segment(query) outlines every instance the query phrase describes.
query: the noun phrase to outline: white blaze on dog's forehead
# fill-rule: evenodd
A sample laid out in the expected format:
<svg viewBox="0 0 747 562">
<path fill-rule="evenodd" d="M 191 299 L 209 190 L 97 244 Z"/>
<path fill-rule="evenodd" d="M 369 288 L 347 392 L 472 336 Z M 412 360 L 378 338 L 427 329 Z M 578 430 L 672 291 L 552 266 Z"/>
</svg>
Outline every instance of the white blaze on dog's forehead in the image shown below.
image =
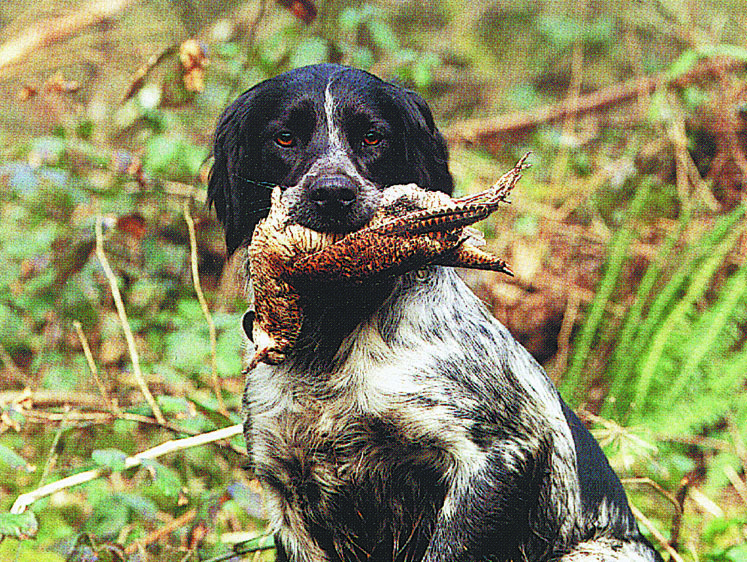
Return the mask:
<svg viewBox="0 0 747 562">
<path fill-rule="evenodd" d="M 324 107 L 327 125 L 327 132 L 330 145 L 335 148 L 343 149 L 342 135 L 335 118 L 334 112 L 335 114 L 336 101 L 331 92 L 331 87 L 332 83 L 330 80 L 325 90 L 325 100 Z"/>
</svg>

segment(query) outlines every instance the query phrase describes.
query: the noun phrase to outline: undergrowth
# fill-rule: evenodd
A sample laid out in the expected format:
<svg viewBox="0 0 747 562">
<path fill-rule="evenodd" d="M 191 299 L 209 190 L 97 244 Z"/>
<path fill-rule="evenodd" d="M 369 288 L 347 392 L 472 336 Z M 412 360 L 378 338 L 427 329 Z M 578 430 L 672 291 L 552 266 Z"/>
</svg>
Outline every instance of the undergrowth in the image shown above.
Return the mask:
<svg viewBox="0 0 747 562">
<path fill-rule="evenodd" d="M 125 13 L 64 42 L 39 49 L 1 71 L 0 168 L 0 493 L 0 559 L 22 562 L 173 560 L 273 560 L 272 541 L 266 534 L 261 489 L 247 470 L 240 431 L 241 359 L 240 317 L 245 306 L 225 257 L 221 228 L 204 204 L 210 137 L 220 111 L 241 91 L 288 68 L 324 61 L 356 65 L 421 92 L 431 104 L 444 132 L 461 119 L 527 109 L 538 126 L 454 151 L 452 170 L 460 191 L 485 187 L 529 148 L 533 163 L 489 243 L 512 249 L 516 271 L 529 264 L 528 280 L 489 288 L 518 302 L 542 298 L 537 310 L 551 309 L 556 298 L 543 290 L 577 284 L 584 297 L 576 316 L 568 294 L 563 295 L 570 352 L 567 372 L 559 372 L 560 388 L 594 430 L 637 507 L 687 561 L 746 562 L 747 370 L 747 280 L 744 187 L 706 176 L 720 155 L 703 122 L 744 135 L 739 116 L 744 113 L 743 69 L 725 66 L 715 88 L 695 83 L 672 89 L 661 87 L 616 112 L 591 112 L 574 120 L 542 122 L 542 103 L 565 107 L 568 98 L 639 75 L 679 80 L 702 60 L 720 56 L 745 61 L 738 2 L 616 3 L 522 2 L 294 2 L 294 14 L 268 2 L 198 2 L 181 12 L 174 5 L 131 2 Z M 57 2 L 0 3 L 2 45 L 61 9 Z M 540 285 L 539 278 L 550 268 L 583 274 Z M 36 491 L 84 474 L 91 479 L 36 497 Z M 119 293 L 134 340 L 128 343 L 114 294 Z M 301 23 L 309 5 L 320 11 L 314 24 Z M 213 331 L 197 296 L 203 291 L 211 312 Z M 96 250 L 98 242 L 114 272 L 109 277 Z M 64 3 L 66 15 L 87 6 L 76 0 Z M 155 406 L 143 400 L 143 383 L 155 395 Z M 135 377 L 133 345 L 145 380 Z M 195 36 L 188 59 L 178 51 Z M 556 247 L 557 238 L 583 240 Z M 27 504 L 9 513 L 20 496 Z M 219 444 L 199 439 L 220 434 Z M 742 150 L 730 136 L 726 148 Z"/>
</svg>

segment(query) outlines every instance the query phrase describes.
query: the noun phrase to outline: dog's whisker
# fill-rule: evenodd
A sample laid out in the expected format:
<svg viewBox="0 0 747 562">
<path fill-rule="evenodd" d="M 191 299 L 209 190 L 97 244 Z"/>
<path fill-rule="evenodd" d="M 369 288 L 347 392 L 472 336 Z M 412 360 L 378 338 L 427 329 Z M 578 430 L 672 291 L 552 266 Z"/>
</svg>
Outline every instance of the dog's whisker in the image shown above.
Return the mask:
<svg viewBox="0 0 747 562">
<path fill-rule="evenodd" d="M 263 181 L 259 180 L 254 180 L 245 177 L 235 172 L 232 175 L 237 178 L 244 182 L 262 187 L 267 189 L 271 191 L 278 184 L 274 182 Z"/>
</svg>

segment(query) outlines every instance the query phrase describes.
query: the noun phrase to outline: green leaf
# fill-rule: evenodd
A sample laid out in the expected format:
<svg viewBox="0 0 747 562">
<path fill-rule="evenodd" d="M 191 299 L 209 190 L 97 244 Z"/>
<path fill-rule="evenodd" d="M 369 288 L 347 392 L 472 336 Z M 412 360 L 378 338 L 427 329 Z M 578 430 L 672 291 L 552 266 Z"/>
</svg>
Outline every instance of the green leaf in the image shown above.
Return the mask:
<svg viewBox="0 0 747 562">
<path fill-rule="evenodd" d="M 27 472 L 31 472 L 32 468 L 25 460 L 25 459 L 7 447 L 0 445 L 0 462 L 15 470 L 23 470 Z"/>
<path fill-rule="evenodd" d="M 182 486 L 181 480 L 177 473 L 164 465 L 154 460 L 145 459 L 142 464 L 150 470 L 153 477 L 153 482 L 157 490 L 164 496 L 168 498 L 177 497 Z"/>
<path fill-rule="evenodd" d="M 147 171 L 157 177 L 170 179 L 192 181 L 208 153 L 205 149 L 177 136 L 161 135 L 155 135 L 146 142 L 143 158 L 143 165 Z"/>
<path fill-rule="evenodd" d="M 318 37 L 311 37 L 301 41 L 291 55 L 290 65 L 295 68 L 323 62 L 328 59 L 329 48 L 326 40 Z"/>
<path fill-rule="evenodd" d="M 185 414 L 189 412 L 189 402 L 184 397 L 161 395 L 156 398 L 157 403 L 161 408 L 162 412 L 168 416 L 173 417 L 181 414 Z"/>
<path fill-rule="evenodd" d="M 380 48 L 387 51 L 395 51 L 399 49 L 399 43 L 391 27 L 382 21 L 377 19 L 373 19 L 368 24 L 368 28 L 371 33 L 372 38 L 375 44 Z"/>
<path fill-rule="evenodd" d="M 130 515 L 131 511 L 129 506 L 119 500 L 116 495 L 106 494 L 97 501 L 90 516 L 85 522 L 84 529 L 97 537 L 116 537 L 126 525 L 130 523 Z"/>
<path fill-rule="evenodd" d="M 91 456 L 93 461 L 100 466 L 105 466 L 110 468 L 114 471 L 120 471 L 126 469 L 126 460 L 129 456 L 127 454 L 117 449 L 111 448 L 99 449 L 93 451 Z"/>
<path fill-rule="evenodd" d="M 671 64 L 667 71 L 668 77 L 671 80 L 676 78 L 684 74 L 693 68 L 701 58 L 700 54 L 694 50 L 687 50 L 679 56 L 677 60 Z"/>
<path fill-rule="evenodd" d="M 747 562 L 747 544 L 739 544 L 732 547 L 727 550 L 726 555 L 729 560 L 733 562 Z"/>
<path fill-rule="evenodd" d="M 27 511 L 21 514 L 5 513 L 0 513 L 0 535 L 21 539 L 27 539 L 36 536 L 38 529 L 38 523 L 36 517 L 32 511 Z"/>
</svg>

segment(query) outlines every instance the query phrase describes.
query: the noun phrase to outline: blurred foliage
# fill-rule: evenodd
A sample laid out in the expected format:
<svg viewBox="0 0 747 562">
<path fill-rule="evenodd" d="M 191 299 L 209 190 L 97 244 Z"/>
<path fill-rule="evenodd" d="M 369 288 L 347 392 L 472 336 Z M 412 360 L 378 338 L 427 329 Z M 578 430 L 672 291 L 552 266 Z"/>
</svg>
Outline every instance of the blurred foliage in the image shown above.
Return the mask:
<svg viewBox="0 0 747 562">
<path fill-rule="evenodd" d="M 187 3 L 116 0 L 119 10 L 97 19 L 84 0 L 28 2 L 0 2 L 0 349 L 0 510 L 0 559 L 26 561 L 242 560 L 273 560 L 271 538 L 265 536 L 260 490 L 243 468 L 242 440 L 190 448 L 127 469 L 124 459 L 160 443 L 240 423 L 242 302 L 234 278 L 236 264 L 226 263 L 220 227 L 203 204 L 212 129 L 222 109 L 243 90 L 288 68 L 324 61 L 355 65 L 421 92 L 431 104 L 443 131 L 453 140 L 466 119 L 539 109 L 641 76 L 681 79 L 704 61 L 747 61 L 744 0 L 705 1 L 485 2 L 391 0 L 295 2 L 200 0 Z M 517 275 L 512 281 L 486 274 L 470 278 L 477 292 L 547 368 L 598 435 L 634 502 L 687 560 L 747 561 L 747 389 L 747 276 L 743 187 L 747 176 L 747 99 L 744 64 L 724 66 L 678 87 L 644 91 L 632 102 L 507 133 L 493 143 L 452 143 L 452 167 L 459 192 L 470 192 L 490 183 L 528 148 L 534 165 L 515 193 L 513 208 L 485 225 L 493 251 L 505 253 Z M 103 248 L 116 273 L 145 376 L 168 423 L 157 424 L 134 379 L 131 358 L 107 280 L 95 252 L 95 222 L 103 222 Z M 189 234 L 183 214 L 184 199 L 194 199 L 199 270 L 217 330 L 216 367 L 226 411 L 215 395 L 208 325 L 196 297 L 191 275 Z M 9 513 L 15 498 L 61 478 L 98 467 L 107 475 L 37 500 L 24 514 Z M 7 62 L 12 43 L 48 21 L 65 22 L 57 36 Z M 83 13 L 93 17 L 74 30 L 71 22 Z M 684 508 L 681 521 L 676 515 L 677 493 Z"/>
</svg>

